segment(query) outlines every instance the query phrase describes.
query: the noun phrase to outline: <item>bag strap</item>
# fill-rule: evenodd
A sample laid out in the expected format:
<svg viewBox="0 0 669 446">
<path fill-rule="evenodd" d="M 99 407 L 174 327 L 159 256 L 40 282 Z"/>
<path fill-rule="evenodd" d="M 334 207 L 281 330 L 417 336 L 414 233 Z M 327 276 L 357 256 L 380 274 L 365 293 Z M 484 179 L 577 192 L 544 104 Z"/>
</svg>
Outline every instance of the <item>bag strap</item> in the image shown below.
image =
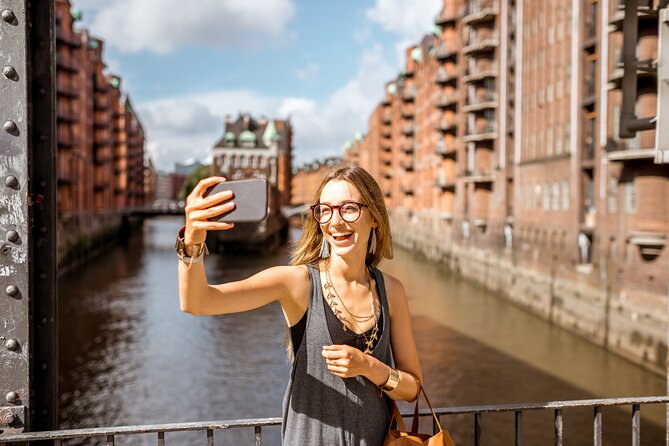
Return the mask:
<svg viewBox="0 0 669 446">
<path fill-rule="evenodd" d="M 418 432 L 419 422 L 419 404 L 420 394 L 422 393 L 430 409 L 437 426 L 438 426 L 440 432 L 443 430 L 436 414 L 423 387 L 418 383 L 419 388 L 418 397 L 416 398 L 416 402 L 414 412 L 411 432 Z"/>
<path fill-rule="evenodd" d="M 392 410 L 390 422 L 391 426 L 394 419 L 397 423 L 397 427 L 400 432 L 405 433 L 407 432 L 406 427 L 396 403 L 393 399 L 392 402 Z"/>
</svg>

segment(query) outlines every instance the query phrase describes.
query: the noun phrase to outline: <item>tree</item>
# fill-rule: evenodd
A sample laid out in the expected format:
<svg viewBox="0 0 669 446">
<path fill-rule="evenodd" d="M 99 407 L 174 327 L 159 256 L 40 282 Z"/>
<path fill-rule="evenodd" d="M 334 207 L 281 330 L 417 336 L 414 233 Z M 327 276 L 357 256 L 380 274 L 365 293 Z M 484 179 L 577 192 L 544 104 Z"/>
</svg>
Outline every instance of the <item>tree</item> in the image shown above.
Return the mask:
<svg viewBox="0 0 669 446">
<path fill-rule="evenodd" d="M 181 188 L 177 195 L 177 199 L 180 201 L 185 200 L 186 198 L 192 191 L 199 181 L 210 176 L 210 165 L 203 165 L 193 170 L 190 175 L 184 183 Z"/>
</svg>

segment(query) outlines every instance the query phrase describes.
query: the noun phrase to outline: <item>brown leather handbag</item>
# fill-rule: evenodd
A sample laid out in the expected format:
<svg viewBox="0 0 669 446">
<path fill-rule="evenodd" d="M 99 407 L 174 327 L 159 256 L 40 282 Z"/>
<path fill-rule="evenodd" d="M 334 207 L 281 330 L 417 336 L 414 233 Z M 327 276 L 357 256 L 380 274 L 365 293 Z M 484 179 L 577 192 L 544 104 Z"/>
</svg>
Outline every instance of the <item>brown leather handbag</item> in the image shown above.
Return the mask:
<svg viewBox="0 0 669 446">
<path fill-rule="evenodd" d="M 420 386 L 419 397 L 421 392 L 424 396 L 440 431 L 435 434 L 424 434 L 418 433 L 419 416 L 418 415 L 418 397 L 416 401 L 411 431 L 407 432 L 406 427 L 398 409 L 397 405 L 393 400 L 392 407 L 392 412 L 389 429 L 382 446 L 456 446 L 448 431 L 443 429 L 422 386 Z M 397 424 L 397 429 L 392 429 L 394 419 Z"/>
</svg>

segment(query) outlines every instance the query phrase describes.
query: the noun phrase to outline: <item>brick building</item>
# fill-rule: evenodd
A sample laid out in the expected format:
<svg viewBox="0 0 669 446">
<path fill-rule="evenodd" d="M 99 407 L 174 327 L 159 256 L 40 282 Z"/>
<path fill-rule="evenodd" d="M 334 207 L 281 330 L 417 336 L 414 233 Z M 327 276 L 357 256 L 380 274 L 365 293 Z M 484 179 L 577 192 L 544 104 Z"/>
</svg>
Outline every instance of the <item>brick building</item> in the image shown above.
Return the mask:
<svg viewBox="0 0 669 446">
<path fill-rule="evenodd" d="M 669 285 L 669 248 L 665 247 L 669 230 L 669 168 L 654 163 L 655 131 L 648 123 L 640 132 L 620 131 L 621 115 L 638 114 L 640 122 L 656 113 L 657 2 L 643 2 L 635 16 L 638 26 L 632 88 L 626 83 L 627 107 L 623 98 L 623 1 L 557 0 L 549 7 L 530 0 L 445 0 L 433 30 L 415 45 L 407 49 L 404 70 L 385 85 L 385 94 L 370 117 L 367 136 L 346 157 L 373 172 L 380 184 L 392 214 L 395 238 L 411 246 L 424 246 L 436 258 L 459 259 L 457 269 L 467 263 L 471 277 L 483 272 L 475 258 L 500 261 L 499 270 L 525 276 L 530 289 L 542 280 L 551 286 L 543 291 L 529 292 L 505 283 L 502 276 L 485 285 L 515 290 L 514 300 L 589 337 L 643 359 L 649 366 L 664 369 L 666 296 Z M 555 284 L 565 285 L 564 296 L 555 297 Z M 575 303 L 580 292 L 582 286 L 588 298 Z M 642 317 L 645 325 L 634 328 L 634 321 Z"/>
<path fill-rule="evenodd" d="M 332 157 L 306 164 L 295 169 L 292 176 L 291 195 L 291 205 L 296 206 L 306 204 L 311 204 L 313 200 L 313 196 L 319 185 L 323 177 L 329 173 L 334 167 L 342 162 L 342 159 L 337 157 Z"/>
<path fill-rule="evenodd" d="M 86 29 L 76 29 L 75 24 L 82 14 L 72 6 L 69 0 L 55 0 L 56 30 L 57 138 L 57 186 L 59 233 L 59 257 L 63 257 L 84 239 L 97 238 L 94 234 L 106 232 L 120 223 L 117 211 L 126 207 L 140 205 L 153 198 L 152 181 L 145 180 L 152 174 L 145 171 L 144 150 L 144 132 L 128 96 L 121 91 L 121 78 L 106 72 L 103 56 L 104 42 L 90 35 Z"/>
</svg>

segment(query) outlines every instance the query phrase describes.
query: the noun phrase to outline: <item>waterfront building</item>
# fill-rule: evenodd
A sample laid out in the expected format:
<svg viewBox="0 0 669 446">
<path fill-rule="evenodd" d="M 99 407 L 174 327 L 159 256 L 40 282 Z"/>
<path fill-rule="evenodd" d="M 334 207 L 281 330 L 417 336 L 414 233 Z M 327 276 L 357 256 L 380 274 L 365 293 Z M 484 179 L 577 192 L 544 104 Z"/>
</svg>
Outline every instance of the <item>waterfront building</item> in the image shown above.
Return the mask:
<svg viewBox="0 0 669 446">
<path fill-rule="evenodd" d="M 213 146 L 211 174 L 224 176 L 228 180 L 255 178 L 266 178 L 269 184 L 268 204 L 269 209 L 267 222 L 247 228 L 238 223 L 236 231 L 225 231 L 216 235 L 220 240 L 249 241 L 259 245 L 258 240 L 270 239 L 273 247 L 282 237 L 287 227 L 281 212 L 282 208 L 290 205 L 291 193 L 292 137 L 292 126 L 289 120 L 269 119 L 265 118 L 255 119 L 248 113 L 240 113 L 234 122 L 230 116 L 226 117 L 223 137 Z M 214 246 L 215 241 L 210 244 Z"/>
<path fill-rule="evenodd" d="M 299 167 L 294 169 L 292 176 L 291 195 L 291 206 L 297 206 L 312 203 L 313 196 L 321 181 L 330 171 L 334 167 L 342 162 L 342 158 L 338 157 L 330 157 L 305 164 Z"/>
<path fill-rule="evenodd" d="M 67 0 L 55 0 L 56 33 L 57 147 L 56 158 L 59 237 L 59 256 L 62 264 L 64 258 L 72 255 L 79 256 L 88 251 L 93 239 L 97 245 L 110 236 L 121 223 L 119 211 L 129 207 L 142 205 L 154 196 L 155 182 L 147 179 L 152 176 L 150 164 L 145 166 L 144 130 L 128 96 L 121 89 L 121 78 L 107 72 L 103 56 L 104 42 L 93 36 L 85 29 L 76 29 L 75 23 L 81 19 L 81 13 Z"/>
<path fill-rule="evenodd" d="M 370 116 L 367 135 L 345 152 L 345 158 L 368 169 L 378 179 L 391 212 L 395 241 L 424 251 L 429 257 L 446 261 L 455 269 L 486 286 L 503 290 L 510 298 L 537 313 L 654 368 L 664 371 L 666 356 L 666 301 L 669 284 L 669 250 L 665 247 L 669 230 L 669 168 L 654 163 L 655 130 L 649 118 L 655 114 L 657 95 L 657 1 L 642 4 L 637 15 L 638 33 L 632 40 L 631 81 L 624 83 L 623 34 L 624 1 L 611 2 L 558 0 L 548 8 L 529 0 L 445 0 L 434 26 L 420 41 L 407 49 L 403 72 L 386 84 L 382 98 Z M 621 127 L 622 118 L 632 116 L 642 123 L 640 132 Z"/>
</svg>

